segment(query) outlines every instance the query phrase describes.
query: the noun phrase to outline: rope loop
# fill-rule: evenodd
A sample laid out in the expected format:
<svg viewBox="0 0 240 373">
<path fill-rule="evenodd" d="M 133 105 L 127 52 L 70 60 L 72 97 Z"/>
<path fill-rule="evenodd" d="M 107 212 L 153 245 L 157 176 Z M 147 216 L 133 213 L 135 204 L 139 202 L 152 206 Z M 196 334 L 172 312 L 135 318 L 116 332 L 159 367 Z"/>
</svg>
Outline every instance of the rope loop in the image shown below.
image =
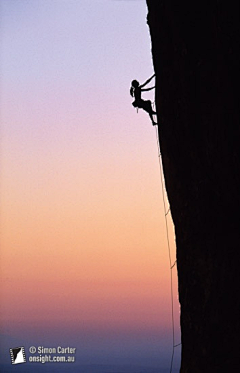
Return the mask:
<svg viewBox="0 0 240 373">
<path fill-rule="evenodd" d="M 168 252 L 170 269 L 170 277 L 171 299 L 171 307 L 172 329 L 172 352 L 170 369 L 170 373 L 172 373 L 173 362 L 174 356 L 174 348 L 182 344 L 180 343 L 176 345 L 175 343 L 174 318 L 173 294 L 173 285 L 172 270 L 176 263 L 176 261 L 172 264 L 170 245 L 169 234 L 168 224 L 167 220 L 167 216 L 170 210 L 170 206 L 167 211 L 166 213 L 166 205 L 164 195 L 165 193 L 163 179 L 163 173 L 162 160 L 160 146 L 158 132 L 158 126 L 156 126 L 156 132 L 158 151 L 158 157 L 159 161 L 160 173 L 162 192 L 164 210 L 165 224 L 166 233 L 167 239 Z"/>
</svg>

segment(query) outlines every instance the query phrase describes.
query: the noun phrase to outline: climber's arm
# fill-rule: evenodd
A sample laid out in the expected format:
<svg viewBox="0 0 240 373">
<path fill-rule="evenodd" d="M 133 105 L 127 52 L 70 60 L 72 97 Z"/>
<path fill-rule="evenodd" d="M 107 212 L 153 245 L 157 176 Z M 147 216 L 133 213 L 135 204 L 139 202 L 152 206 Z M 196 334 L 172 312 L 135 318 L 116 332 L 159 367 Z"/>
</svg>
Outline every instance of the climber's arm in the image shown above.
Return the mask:
<svg viewBox="0 0 240 373">
<path fill-rule="evenodd" d="M 155 75 L 154 73 L 147 81 L 140 86 L 140 88 L 144 87 L 146 85 L 152 80 Z"/>
<path fill-rule="evenodd" d="M 143 91 L 149 91 L 155 88 L 155 86 L 152 87 L 143 89 L 140 90 Z"/>
</svg>

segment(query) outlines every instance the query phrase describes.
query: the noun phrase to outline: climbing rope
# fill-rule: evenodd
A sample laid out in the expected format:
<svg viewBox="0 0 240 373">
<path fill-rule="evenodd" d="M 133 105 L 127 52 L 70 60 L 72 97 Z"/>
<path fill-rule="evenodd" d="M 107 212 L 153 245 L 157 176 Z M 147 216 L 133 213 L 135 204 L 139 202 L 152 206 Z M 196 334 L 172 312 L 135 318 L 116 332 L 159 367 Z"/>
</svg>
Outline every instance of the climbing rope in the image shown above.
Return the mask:
<svg viewBox="0 0 240 373">
<path fill-rule="evenodd" d="M 181 345 L 181 343 L 177 344 L 175 344 L 175 330 L 174 315 L 173 294 L 173 281 L 172 270 L 174 267 L 176 263 L 176 261 L 172 264 L 170 245 L 169 234 L 168 224 L 167 220 L 167 216 L 170 210 L 170 206 L 166 212 L 166 205 L 164 196 L 165 192 L 164 190 L 163 175 L 163 171 L 161 155 L 161 154 L 158 131 L 158 126 L 154 126 L 156 127 L 156 134 L 158 150 L 158 155 L 160 171 L 160 175 L 162 192 L 164 211 L 165 223 L 167 242 L 168 250 L 169 264 L 170 272 L 171 304 L 171 308 L 172 330 L 172 352 L 170 368 L 170 373 L 172 373 L 173 362 L 174 358 L 174 352 L 175 348 Z"/>
</svg>

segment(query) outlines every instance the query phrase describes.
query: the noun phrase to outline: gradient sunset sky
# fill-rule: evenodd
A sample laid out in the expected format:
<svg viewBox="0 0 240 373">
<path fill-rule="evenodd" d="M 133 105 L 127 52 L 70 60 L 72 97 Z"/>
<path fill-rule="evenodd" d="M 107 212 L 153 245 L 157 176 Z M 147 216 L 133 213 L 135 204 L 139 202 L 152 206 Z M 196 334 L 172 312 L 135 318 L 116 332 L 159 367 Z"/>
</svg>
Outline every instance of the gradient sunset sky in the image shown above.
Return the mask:
<svg viewBox="0 0 240 373">
<path fill-rule="evenodd" d="M 138 114 L 131 104 L 133 100 L 128 92 L 133 78 L 143 82 L 153 74 L 150 36 L 146 21 L 147 11 L 145 1 L 83 0 L 1 0 L 1 38 L 0 42 L 1 82 L 1 328 L 2 354 L 10 366 L 9 348 L 18 345 L 61 345 L 78 347 L 78 364 L 131 364 L 157 367 L 160 372 L 171 363 L 172 342 L 170 276 L 158 157 L 156 133 L 146 113 L 140 110 Z M 174 306 L 176 343 L 180 342 L 176 268 L 174 274 Z M 168 218 L 173 263 L 175 259 L 174 230 L 169 213 Z M 154 100 L 154 91 L 144 93 L 144 98 Z M 179 349 L 175 354 L 174 366 L 179 368 Z"/>
</svg>

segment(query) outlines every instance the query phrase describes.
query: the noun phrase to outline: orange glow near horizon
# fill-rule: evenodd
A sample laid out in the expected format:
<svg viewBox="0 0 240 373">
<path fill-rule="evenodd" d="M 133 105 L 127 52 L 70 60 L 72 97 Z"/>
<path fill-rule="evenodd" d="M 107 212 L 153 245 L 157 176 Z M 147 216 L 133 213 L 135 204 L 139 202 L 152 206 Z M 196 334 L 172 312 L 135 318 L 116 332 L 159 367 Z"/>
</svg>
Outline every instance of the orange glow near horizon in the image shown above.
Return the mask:
<svg viewBox="0 0 240 373">
<path fill-rule="evenodd" d="M 123 174 L 119 168 L 116 173 L 112 168 L 103 171 L 102 167 L 89 171 L 87 166 L 82 174 L 78 168 L 72 169 L 71 165 L 60 174 L 51 176 L 51 170 L 60 166 L 56 159 L 48 161 L 42 159 L 43 165 L 38 174 L 31 159 L 27 166 L 20 162 L 5 167 L 6 178 L 2 189 L 3 199 L 1 225 L 3 233 L 1 243 L 2 275 L 3 279 L 2 290 L 3 305 L 7 312 L 3 319 L 4 323 L 16 320 L 21 323 L 34 321 L 41 325 L 65 321 L 69 325 L 65 315 L 71 315 L 70 320 L 74 323 L 78 320 L 89 325 L 111 325 L 119 328 L 128 325 L 137 330 L 147 322 L 149 328 L 165 326 L 169 319 L 169 276 L 165 226 L 161 200 L 159 177 L 157 163 L 151 169 L 146 165 L 136 169 L 136 164 L 125 165 Z M 20 163 L 24 177 L 24 183 L 16 183 Z M 16 287 L 22 290 L 13 297 Z M 149 175 L 143 180 L 142 173 Z M 174 238 L 170 231 L 172 242 Z"/>
</svg>

